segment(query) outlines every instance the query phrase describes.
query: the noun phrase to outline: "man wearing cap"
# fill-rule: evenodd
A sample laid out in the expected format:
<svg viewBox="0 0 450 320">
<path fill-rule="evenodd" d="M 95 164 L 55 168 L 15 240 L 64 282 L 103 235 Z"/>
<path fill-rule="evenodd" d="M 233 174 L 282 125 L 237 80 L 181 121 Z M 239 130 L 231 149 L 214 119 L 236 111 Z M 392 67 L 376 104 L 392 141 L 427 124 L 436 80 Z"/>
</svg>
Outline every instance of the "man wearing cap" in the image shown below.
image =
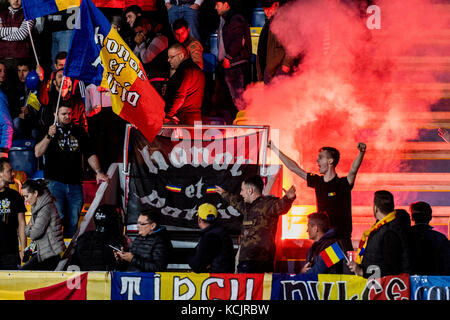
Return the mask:
<svg viewBox="0 0 450 320">
<path fill-rule="evenodd" d="M 204 203 L 198 207 L 198 224 L 201 230 L 201 235 L 200 240 L 195 249 L 195 254 L 189 260 L 189 264 L 193 271 L 197 273 L 234 273 L 234 257 L 233 244 L 231 239 L 224 228 L 217 223 L 218 212 L 215 206 L 208 203 Z"/>
</svg>

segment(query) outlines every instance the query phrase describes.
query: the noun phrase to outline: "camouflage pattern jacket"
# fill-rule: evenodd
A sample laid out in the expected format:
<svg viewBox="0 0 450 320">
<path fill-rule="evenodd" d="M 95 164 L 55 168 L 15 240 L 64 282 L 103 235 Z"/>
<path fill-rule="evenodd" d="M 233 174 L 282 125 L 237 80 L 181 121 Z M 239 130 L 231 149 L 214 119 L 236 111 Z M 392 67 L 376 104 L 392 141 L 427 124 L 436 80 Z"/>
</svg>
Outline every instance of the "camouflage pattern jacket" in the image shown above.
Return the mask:
<svg viewBox="0 0 450 320">
<path fill-rule="evenodd" d="M 295 199 L 288 199 L 285 195 L 282 199 L 272 196 L 262 196 L 258 198 L 250 204 L 246 204 L 240 195 L 235 195 L 225 192 L 221 197 L 226 201 L 243 215 L 243 219 L 240 236 L 240 246 L 239 261 L 273 261 L 275 254 L 275 237 L 279 216 L 287 213 L 291 207 Z"/>
</svg>

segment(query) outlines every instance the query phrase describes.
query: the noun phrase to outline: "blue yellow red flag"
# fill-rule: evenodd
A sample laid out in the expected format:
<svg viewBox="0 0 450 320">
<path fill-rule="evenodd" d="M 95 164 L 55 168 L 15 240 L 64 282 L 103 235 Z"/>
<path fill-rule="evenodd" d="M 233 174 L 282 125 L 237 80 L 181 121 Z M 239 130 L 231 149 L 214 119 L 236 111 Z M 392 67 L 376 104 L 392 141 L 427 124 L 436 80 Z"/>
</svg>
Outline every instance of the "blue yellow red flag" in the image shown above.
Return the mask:
<svg viewBox="0 0 450 320">
<path fill-rule="evenodd" d="M 162 127 L 164 116 L 164 100 L 150 83 L 140 61 L 103 14 L 90 0 L 82 0 L 80 7 L 80 12 L 73 32 L 70 46 L 65 64 L 64 75 L 73 78 L 91 83 L 110 90 L 113 111 L 125 120 L 136 126 L 151 143 Z"/>
<path fill-rule="evenodd" d="M 337 241 L 330 246 L 323 250 L 320 254 L 325 263 L 328 268 L 337 263 L 344 258 L 345 258 L 345 256 Z"/>
<path fill-rule="evenodd" d="M 34 19 L 40 17 L 58 12 L 74 6 L 80 6 L 80 0 L 22 0 L 22 5 L 24 13 L 25 19 L 28 20 Z"/>
</svg>

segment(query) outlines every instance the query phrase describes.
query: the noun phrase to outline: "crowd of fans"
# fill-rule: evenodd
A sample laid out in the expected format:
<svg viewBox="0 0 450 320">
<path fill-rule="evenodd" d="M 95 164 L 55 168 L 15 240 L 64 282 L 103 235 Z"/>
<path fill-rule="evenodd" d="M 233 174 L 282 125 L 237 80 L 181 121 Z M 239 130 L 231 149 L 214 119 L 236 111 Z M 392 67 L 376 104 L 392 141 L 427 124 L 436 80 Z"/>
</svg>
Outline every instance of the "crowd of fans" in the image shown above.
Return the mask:
<svg viewBox="0 0 450 320">
<path fill-rule="evenodd" d="M 8 0 L 9 6 L 0 12 L 0 139 L 0 269 L 16 269 L 22 264 L 24 270 L 54 270 L 65 248 L 64 237 L 70 238 L 75 234 L 83 201 L 82 182 L 84 158 L 99 182 L 109 180 L 102 170 L 120 159 L 121 149 L 109 147 L 121 145 L 126 123 L 112 111 L 110 94 L 107 89 L 63 76 L 63 71 L 78 8 L 73 8 L 31 21 L 25 21 L 20 0 Z M 149 80 L 165 101 L 165 123 L 188 124 L 213 116 L 220 116 L 230 125 L 238 111 L 246 108 L 242 95 L 249 81 L 262 81 L 267 85 L 274 77 L 292 74 L 303 57 L 289 57 L 270 29 L 270 23 L 284 1 L 163 0 L 150 2 L 145 11 L 135 4 L 125 9 L 101 9 L 143 64 Z M 352 242 L 351 191 L 366 150 L 364 142 L 357 145 L 358 154 L 347 176 L 338 178 L 335 168 L 339 161 L 339 151 L 330 147 L 320 149 L 317 161 L 320 175 L 306 172 L 270 142 L 269 147 L 278 155 L 287 168 L 305 180 L 308 186 L 316 190 L 317 212 L 308 217 L 308 233 L 314 243 L 308 252 L 301 273 L 348 273 L 368 277 L 376 266 L 381 276 L 401 273 L 450 275 L 450 252 L 448 239 L 428 226 L 433 212 L 429 204 L 422 202 L 411 203 L 410 211 L 414 227 L 407 212 L 395 209 L 392 193 L 383 190 L 377 191 L 374 198 L 374 225 L 362 237 L 359 248 L 354 248 Z M 260 176 L 243 179 L 240 195 L 234 195 L 217 186 L 215 192 L 243 215 L 238 253 L 235 253 L 231 239 L 222 225 L 216 207 L 205 203 L 198 208 L 198 221 L 201 237 L 189 264 L 194 272 L 231 273 L 274 272 L 275 234 L 279 216 L 287 213 L 296 197 L 295 187 L 291 187 L 281 199 L 263 194 L 264 184 Z M 84 270 L 116 270 L 149 272 L 166 270 L 173 251 L 168 231 L 160 223 L 160 212 L 141 212 L 138 219 L 138 235 L 132 242 L 123 236 L 123 218 L 118 208 L 104 204 L 98 208 L 94 217 L 96 229 L 83 234 L 77 239 L 70 262 Z M 18 192 L 8 187 L 15 183 L 13 170 L 6 156 L 14 140 L 34 140 L 36 157 L 46 156 L 43 162 L 45 183 L 29 179 Z M 319 258 L 322 251 L 336 242 L 344 252 L 358 250 L 352 259 L 328 266 Z M 261 31 L 255 60 L 250 33 L 253 11 L 258 2 L 264 9 L 266 21 Z M 214 52 L 216 64 L 211 78 L 206 69 L 205 54 Z M 26 210 L 22 196 L 31 207 L 31 219 L 26 225 L 24 216 Z M 450 135 L 444 128 L 438 134 L 449 143 Z M 252 79 L 252 68 L 256 68 L 256 78 Z M 32 244 L 25 251 L 28 236 Z M 33 44 L 38 51 L 34 57 Z"/>
</svg>

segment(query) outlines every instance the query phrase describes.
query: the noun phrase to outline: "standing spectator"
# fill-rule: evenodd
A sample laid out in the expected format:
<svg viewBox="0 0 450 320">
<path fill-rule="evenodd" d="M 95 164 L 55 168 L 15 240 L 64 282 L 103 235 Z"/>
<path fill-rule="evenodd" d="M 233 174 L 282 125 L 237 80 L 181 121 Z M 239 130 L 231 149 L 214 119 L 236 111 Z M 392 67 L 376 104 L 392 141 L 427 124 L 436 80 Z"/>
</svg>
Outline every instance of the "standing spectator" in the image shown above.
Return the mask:
<svg viewBox="0 0 450 320">
<path fill-rule="evenodd" d="M 198 244 L 195 249 L 195 253 L 189 260 L 189 264 L 193 271 L 197 273 L 234 273 L 234 266 L 235 264 L 233 246 L 232 240 L 223 227 L 218 224 L 217 219 L 218 215 L 217 208 L 211 204 L 205 203 L 198 207 L 198 224 L 201 230 L 201 237 Z"/>
<path fill-rule="evenodd" d="M 220 24 L 217 32 L 218 36 L 218 61 L 222 69 L 218 68 L 222 73 L 232 98 L 234 104 L 238 110 L 244 110 L 246 105 L 243 99 L 243 93 L 248 79 L 250 64 L 250 60 L 252 52 L 252 46 L 250 34 L 250 29 L 248 23 L 242 15 L 234 13 L 229 1 L 220 1 L 216 0 L 215 8 L 220 17 Z"/>
<path fill-rule="evenodd" d="M 8 0 L 10 5 L 7 10 L 0 12 L 0 59 L 4 59 L 7 69 L 16 70 L 17 64 L 17 59 L 32 59 L 31 44 L 29 37 L 29 30 L 33 29 L 36 20 L 25 21 L 23 10 L 21 3 L 21 0 Z"/>
<path fill-rule="evenodd" d="M 181 44 L 175 44 L 168 50 L 168 60 L 171 67 L 176 71 L 173 76 L 169 79 L 165 96 L 165 122 L 171 122 L 189 125 L 193 125 L 195 121 L 201 121 L 201 108 L 203 99 L 205 83 L 205 78 L 201 69 L 190 59 L 186 50 Z"/>
<path fill-rule="evenodd" d="M 22 187 L 23 196 L 25 200 L 31 207 L 31 217 L 29 222 L 25 229 L 25 233 L 36 245 L 37 253 L 27 262 L 21 268 L 21 270 L 40 270 L 51 271 L 55 270 L 60 260 L 60 255 L 65 249 L 65 245 L 63 235 L 63 229 L 57 209 L 54 203 L 54 199 L 47 188 L 43 180 L 27 180 Z"/>
<path fill-rule="evenodd" d="M 72 110 L 71 106 L 62 104 L 58 109 L 57 122 L 49 127 L 47 133 L 44 137 L 35 147 L 35 153 L 36 157 L 42 157 L 45 153 L 44 174 L 45 179 L 49 180 L 49 188 L 52 194 L 56 199 L 56 206 L 63 222 L 66 216 L 68 226 L 64 231 L 66 237 L 71 238 L 75 233 L 77 229 L 79 217 L 83 204 L 83 191 L 81 182 L 82 176 L 83 156 L 96 174 L 97 184 L 101 181 L 109 181 L 109 178 L 103 173 L 89 137 L 84 129 L 80 126 L 73 123 L 72 118 Z"/>
<path fill-rule="evenodd" d="M 411 274 L 428 275 L 450 275 L 450 241 L 441 233 L 433 230 L 429 224 L 432 217 L 432 208 L 428 203 L 420 201 L 411 204 L 410 209 L 411 217 L 415 224 L 411 228 L 410 241 L 411 263 Z"/>
<path fill-rule="evenodd" d="M 150 272 L 165 271 L 167 267 L 172 249 L 172 245 L 166 228 L 160 225 L 160 214 L 153 212 L 143 212 L 139 215 L 137 223 L 139 235 L 133 241 L 129 252 L 120 251 L 113 251 L 117 260 L 128 262 L 129 264 L 127 271 L 132 272 Z"/>
<path fill-rule="evenodd" d="M 373 209 L 376 222 L 370 229 L 364 232 L 359 247 L 356 261 L 349 261 L 347 264 L 350 270 L 356 274 L 368 278 L 371 274 L 371 267 L 374 266 L 379 269 L 379 273 L 375 272 L 375 276 L 381 277 L 403 273 L 410 273 L 410 258 L 407 233 L 408 233 L 404 219 L 395 212 L 394 207 L 394 199 L 392 193 L 382 190 L 375 192 Z"/>
<path fill-rule="evenodd" d="M 136 18 L 133 28 L 136 34 L 134 40 L 136 44 L 134 51 L 136 55 L 142 62 L 148 78 L 158 92 L 162 93 L 163 84 L 169 77 L 169 65 L 167 61 L 168 37 L 162 33 L 163 24 L 154 19 L 152 19 L 142 16 Z"/>
<path fill-rule="evenodd" d="M 13 123 L 9 112 L 8 105 L 8 100 L 6 96 L 0 88 L 0 157 L 8 157 L 8 153 L 10 149 L 12 144 L 13 132 Z"/>
<path fill-rule="evenodd" d="M 200 42 L 191 35 L 190 34 L 190 30 L 187 23 L 184 19 L 177 19 L 172 25 L 172 27 L 176 40 L 185 47 L 187 51 L 189 56 L 195 64 L 199 65 L 199 68 L 203 70 L 203 47 Z"/>
<path fill-rule="evenodd" d="M 295 187 L 293 186 L 287 191 L 284 197 L 280 199 L 276 197 L 262 195 L 264 184 L 261 176 L 254 176 L 246 179 L 242 182 L 240 195 L 234 195 L 229 193 L 220 187 L 216 185 L 216 192 L 220 194 L 222 198 L 243 215 L 243 219 L 240 237 L 240 248 L 238 252 L 238 262 L 237 271 L 240 273 L 252 273 L 273 272 L 274 267 L 275 249 L 275 238 L 278 221 L 279 216 L 287 213 L 296 197 L 295 192 Z"/>
<path fill-rule="evenodd" d="M 25 214 L 26 210 L 22 196 L 17 191 L 9 189 L 8 184 L 14 184 L 14 175 L 13 170 L 7 158 L 2 157 L 0 160 L 0 202 L 1 206 L 0 211 L 0 270 L 17 270 L 24 255 L 24 250 L 27 244 L 25 232 Z M 19 245 L 18 240 L 20 240 L 20 254 L 19 251 Z"/>
<path fill-rule="evenodd" d="M 275 76 L 289 74 L 292 70 L 294 63 L 294 59 L 288 55 L 285 49 L 279 41 L 274 33 L 270 29 L 272 21 L 278 10 L 280 4 L 279 1 L 269 0 L 264 0 L 262 4 L 265 14 L 268 19 L 261 31 L 258 44 L 257 59 L 256 64 L 258 75 L 258 80 L 262 81 L 266 84 L 270 82 Z"/>
<path fill-rule="evenodd" d="M 325 273 L 340 274 L 348 273 L 348 270 L 343 260 L 328 268 L 319 254 L 337 241 L 343 252 L 353 251 L 353 247 L 345 247 L 344 243 L 336 237 L 336 229 L 330 228 L 329 219 L 327 213 L 313 213 L 308 216 L 308 221 L 307 230 L 310 239 L 314 241 L 313 245 L 308 249 L 306 257 L 306 262 L 300 273 L 313 274 Z"/>
<path fill-rule="evenodd" d="M 165 4 L 167 9 L 169 21 L 170 25 L 173 25 L 174 21 L 178 19 L 184 19 L 188 24 L 190 31 L 192 35 L 195 39 L 201 39 L 199 31 L 199 9 L 204 0 L 165 0 Z"/>
<path fill-rule="evenodd" d="M 319 167 L 319 172 L 322 176 L 306 172 L 297 164 L 274 146 L 270 141 L 269 146 L 280 158 L 287 168 L 303 179 L 307 181 L 307 186 L 315 189 L 317 208 L 317 212 L 326 212 L 329 216 L 331 227 L 336 229 L 337 235 L 340 239 L 344 239 L 345 247 L 352 247 L 351 237 L 352 229 L 351 196 L 351 191 L 354 185 L 357 173 L 361 164 L 366 151 L 366 145 L 360 142 L 357 147 L 360 152 L 353 162 L 347 177 L 338 177 L 335 170 L 340 158 L 340 154 L 337 149 L 330 147 L 324 147 L 319 150 L 319 154 L 317 160 Z"/>
<path fill-rule="evenodd" d="M 57 109 L 58 100 L 60 100 L 60 105 L 70 106 L 72 110 L 72 118 L 74 123 L 84 128 L 85 132 L 88 130 L 88 126 L 84 103 L 81 94 L 80 90 L 78 90 L 78 80 L 71 81 L 73 80 L 69 77 L 64 77 L 63 72 L 64 69 L 58 69 L 54 74 L 54 79 L 51 81 L 52 85 L 49 90 L 47 104 L 44 104 L 45 99 L 41 100 L 42 104 L 40 118 L 39 120 L 41 128 L 47 127 L 54 123 L 56 109 Z"/>
</svg>

